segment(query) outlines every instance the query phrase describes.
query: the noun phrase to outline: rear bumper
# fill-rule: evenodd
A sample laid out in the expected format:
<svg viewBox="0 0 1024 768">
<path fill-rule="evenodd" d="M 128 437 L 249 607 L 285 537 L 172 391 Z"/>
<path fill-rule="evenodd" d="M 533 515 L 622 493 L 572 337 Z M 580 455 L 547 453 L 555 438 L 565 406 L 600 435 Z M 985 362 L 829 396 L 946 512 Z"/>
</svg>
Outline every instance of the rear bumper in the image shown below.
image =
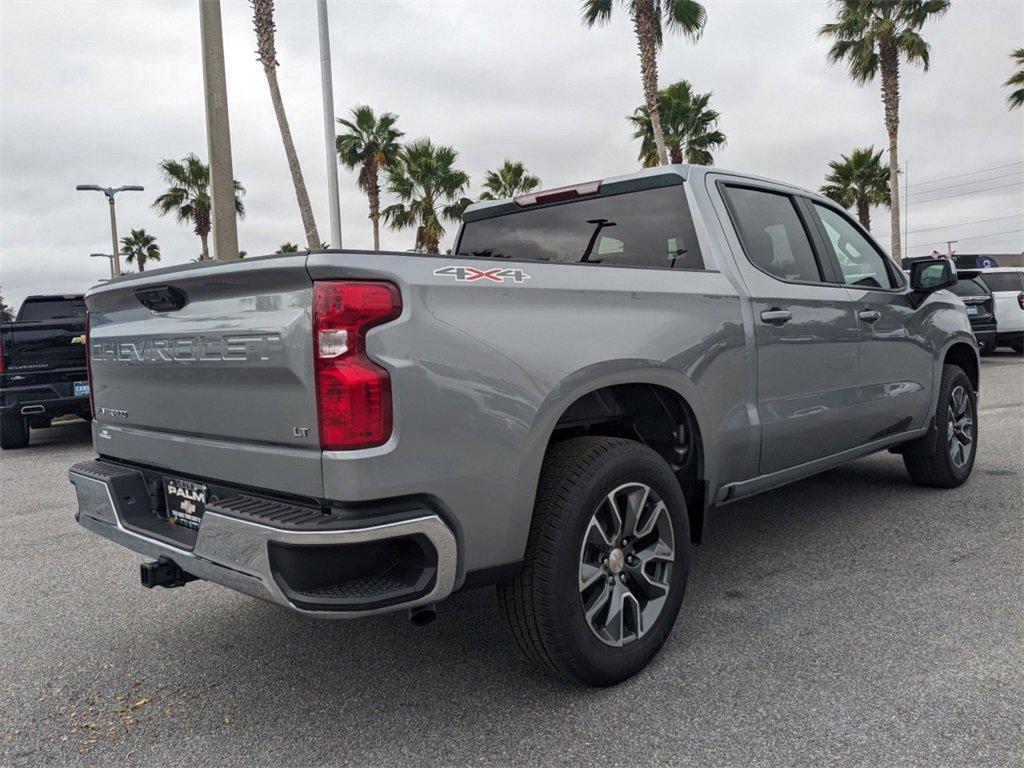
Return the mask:
<svg viewBox="0 0 1024 768">
<path fill-rule="evenodd" d="M 11 415 L 55 417 L 70 414 L 86 414 L 89 410 L 89 396 L 77 397 L 57 391 L 52 386 L 42 386 L 0 390 L 0 414 Z"/>
<path fill-rule="evenodd" d="M 239 496 L 208 505 L 191 548 L 142 532 L 130 521 L 139 515 L 139 501 L 149 498 L 141 471 L 109 462 L 91 461 L 73 466 L 68 475 L 79 497 L 76 518 L 83 527 L 145 556 L 172 560 L 186 573 L 306 614 L 326 618 L 350 618 L 430 604 L 445 598 L 454 588 L 457 565 L 457 545 L 453 532 L 438 515 L 427 509 L 409 511 L 402 519 L 360 525 L 318 511 Z"/>
<path fill-rule="evenodd" d="M 995 323 L 985 323 L 983 324 L 971 324 L 971 330 L 979 344 L 985 344 L 995 342 L 996 339 L 997 327 Z"/>
</svg>

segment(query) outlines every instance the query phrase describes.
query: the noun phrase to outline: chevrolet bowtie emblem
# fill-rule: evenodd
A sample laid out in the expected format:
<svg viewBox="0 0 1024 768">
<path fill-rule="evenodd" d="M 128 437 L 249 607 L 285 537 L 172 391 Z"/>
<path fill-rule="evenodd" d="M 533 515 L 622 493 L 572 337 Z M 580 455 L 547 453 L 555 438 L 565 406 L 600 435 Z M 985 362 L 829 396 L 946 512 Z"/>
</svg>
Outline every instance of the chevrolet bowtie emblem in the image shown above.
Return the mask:
<svg viewBox="0 0 1024 768">
<path fill-rule="evenodd" d="M 82 344 L 82 345 L 86 344 L 86 335 L 79 335 L 71 339 L 71 344 Z"/>
</svg>

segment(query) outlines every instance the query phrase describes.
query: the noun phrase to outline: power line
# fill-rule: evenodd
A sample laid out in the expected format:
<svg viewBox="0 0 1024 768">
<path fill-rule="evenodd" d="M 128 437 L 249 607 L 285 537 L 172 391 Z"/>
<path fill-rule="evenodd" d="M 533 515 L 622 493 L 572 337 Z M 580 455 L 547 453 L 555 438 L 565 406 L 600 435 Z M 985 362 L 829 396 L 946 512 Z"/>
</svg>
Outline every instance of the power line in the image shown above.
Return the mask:
<svg viewBox="0 0 1024 768">
<path fill-rule="evenodd" d="M 983 192 L 994 191 L 1024 185 L 1023 181 L 989 188 L 967 191 L 925 200 L 914 201 L 909 204 L 911 206 L 918 204 L 926 203 L 979 193 Z"/>
<path fill-rule="evenodd" d="M 1007 219 L 1020 218 L 1024 218 L 1024 214 L 1012 214 L 1014 215 L 1003 216 L 944 225 L 940 226 L 919 229 L 910 231 L 906 234 L 915 234 L 932 231 L 952 228 Z M 875 239 L 891 238 L 891 235 L 878 235 Z"/>
<path fill-rule="evenodd" d="M 909 193 L 911 197 L 952 189 L 1013 177 L 1024 175 L 1024 170 L 1022 170 L 998 176 L 989 177 L 947 186 L 937 187 L 932 189 Z"/>
<path fill-rule="evenodd" d="M 920 182 L 907 186 L 914 187 L 921 186 L 933 183 L 977 174 L 995 170 L 1000 170 L 1006 168 L 1024 164 L 1024 161 L 1017 161 L 1012 163 L 960 174 L 953 175 Z"/>
<path fill-rule="evenodd" d="M 970 240 L 985 239 L 993 237 L 1024 232 L 1024 228 L 1010 230 L 1002 232 L 992 233 L 981 235 L 958 238 L 956 242 L 962 242 Z M 924 243 L 914 244 L 909 247 L 913 248 L 921 248 L 936 245 L 945 244 L 948 242 L 944 240 L 942 241 L 936 241 L 928 243 Z"/>
</svg>

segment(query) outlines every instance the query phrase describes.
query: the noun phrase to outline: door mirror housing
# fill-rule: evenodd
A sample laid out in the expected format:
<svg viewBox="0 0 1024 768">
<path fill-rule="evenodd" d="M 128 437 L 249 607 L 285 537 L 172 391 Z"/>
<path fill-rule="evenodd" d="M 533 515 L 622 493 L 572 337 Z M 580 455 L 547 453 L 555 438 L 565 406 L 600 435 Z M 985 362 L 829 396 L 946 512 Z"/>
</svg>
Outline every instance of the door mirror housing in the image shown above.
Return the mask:
<svg viewBox="0 0 1024 768">
<path fill-rule="evenodd" d="M 915 262 L 910 265 L 910 286 L 915 292 L 928 293 L 953 286 L 957 281 L 958 277 L 956 268 L 952 260 L 947 257 L 933 260 Z"/>
</svg>

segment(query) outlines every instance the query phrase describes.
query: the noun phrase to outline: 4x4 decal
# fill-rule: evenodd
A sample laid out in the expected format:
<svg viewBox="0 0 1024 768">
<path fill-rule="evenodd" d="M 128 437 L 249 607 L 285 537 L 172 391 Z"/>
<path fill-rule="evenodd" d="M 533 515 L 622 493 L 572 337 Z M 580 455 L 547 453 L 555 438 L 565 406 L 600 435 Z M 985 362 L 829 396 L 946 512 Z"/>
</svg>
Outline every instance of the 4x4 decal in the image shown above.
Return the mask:
<svg viewBox="0 0 1024 768">
<path fill-rule="evenodd" d="M 504 268 L 498 267 L 485 270 L 470 266 L 458 265 L 449 265 L 432 271 L 435 276 L 454 277 L 456 281 L 467 282 L 474 282 L 482 280 L 486 282 L 502 283 L 508 281 L 518 284 L 523 283 L 531 277 L 521 269 L 515 268 Z"/>
</svg>

